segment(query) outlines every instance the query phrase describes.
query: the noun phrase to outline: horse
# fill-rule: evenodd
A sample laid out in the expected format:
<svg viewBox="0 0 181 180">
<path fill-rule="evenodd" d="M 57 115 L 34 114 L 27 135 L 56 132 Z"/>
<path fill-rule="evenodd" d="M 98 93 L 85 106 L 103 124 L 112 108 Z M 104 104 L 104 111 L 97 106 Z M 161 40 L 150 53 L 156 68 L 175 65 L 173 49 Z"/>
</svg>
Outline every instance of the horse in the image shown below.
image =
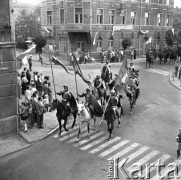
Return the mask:
<svg viewBox="0 0 181 180">
<path fill-rule="evenodd" d="M 112 106 L 108 106 L 105 112 L 105 118 L 107 122 L 108 132 L 109 132 L 109 136 L 108 140 L 112 139 L 111 138 L 114 127 L 114 123 L 116 118 L 114 110 Z"/>
<path fill-rule="evenodd" d="M 82 127 L 85 122 L 87 125 L 87 133 L 88 131 L 87 137 L 89 137 L 90 133 L 90 120 L 92 119 L 91 116 L 90 110 L 88 108 L 84 103 L 78 102 L 77 103 L 78 109 L 78 113 L 77 113 L 79 117 L 79 128 L 77 137 L 77 141 L 78 143 L 81 132 Z"/>
<path fill-rule="evenodd" d="M 174 64 L 177 59 L 177 50 L 176 49 L 172 49 L 170 53 L 170 59 L 169 64 Z"/>
<path fill-rule="evenodd" d="M 97 89 L 97 88 L 93 86 L 92 89 L 92 93 L 95 97 L 97 101 L 98 101 L 100 105 L 104 106 L 105 105 L 106 97 L 107 95 L 106 90 L 103 86 L 102 84 L 101 87 Z"/>
<path fill-rule="evenodd" d="M 74 127 L 76 120 L 78 110 L 77 112 L 77 110 L 70 112 L 72 111 L 68 110 L 66 106 L 63 103 L 56 99 L 54 99 L 52 103 L 50 109 L 50 113 L 51 111 L 56 109 L 57 111 L 56 116 L 58 120 L 59 124 L 59 136 L 61 136 L 62 128 L 62 120 L 64 120 L 64 122 L 63 126 L 66 132 L 67 131 L 68 131 L 67 127 L 66 129 L 67 119 L 71 112 L 72 114 L 74 118 L 72 125 L 72 129 Z"/>
<path fill-rule="evenodd" d="M 154 62 L 154 56 L 152 55 L 150 55 L 147 51 L 146 56 L 146 69 L 149 63 L 149 67 L 151 67 L 151 63 L 153 66 Z"/>
</svg>

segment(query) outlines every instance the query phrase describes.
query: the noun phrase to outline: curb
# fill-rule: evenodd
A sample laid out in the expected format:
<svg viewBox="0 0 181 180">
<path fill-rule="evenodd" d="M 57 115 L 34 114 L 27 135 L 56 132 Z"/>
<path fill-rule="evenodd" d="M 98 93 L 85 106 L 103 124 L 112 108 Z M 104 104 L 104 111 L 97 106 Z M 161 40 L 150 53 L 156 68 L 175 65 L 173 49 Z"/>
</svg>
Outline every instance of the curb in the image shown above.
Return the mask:
<svg viewBox="0 0 181 180">
<path fill-rule="evenodd" d="M 1 156 L 0 155 L 0 159 L 7 156 L 12 154 L 15 153 L 19 152 L 20 151 L 28 148 L 32 146 L 32 144 L 28 144 L 14 151 L 8 153 Z"/>
<path fill-rule="evenodd" d="M 180 90 L 181 90 L 181 87 L 179 87 L 173 83 L 172 82 L 172 78 L 171 80 L 172 76 L 172 72 L 170 72 L 169 77 L 169 82 L 176 88 Z"/>
<path fill-rule="evenodd" d="M 20 136 L 30 145 L 31 145 L 37 142 L 41 141 L 45 139 L 54 133 L 59 129 L 59 126 L 56 127 L 52 130 L 49 132 L 48 133 L 47 135 L 46 135 L 42 138 L 35 141 L 29 142 L 31 141 L 29 141 L 19 133 Z"/>
</svg>

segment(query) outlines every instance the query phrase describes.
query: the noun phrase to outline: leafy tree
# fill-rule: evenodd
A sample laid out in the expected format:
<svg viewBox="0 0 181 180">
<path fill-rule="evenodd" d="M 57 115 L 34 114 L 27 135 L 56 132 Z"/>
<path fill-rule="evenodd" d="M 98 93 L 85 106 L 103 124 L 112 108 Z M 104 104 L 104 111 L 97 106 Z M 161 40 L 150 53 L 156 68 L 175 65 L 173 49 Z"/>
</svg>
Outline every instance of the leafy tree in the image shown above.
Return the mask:
<svg viewBox="0 0 181 180">
<path fill-rule="evenodd" d="M 37 44 L 36 48 L 36 52 L 40 54 L 42 53 L 42 49 L 47 43 L 46 39 L 45 38 L 41 36 L 36 36 L 38 37 L 34 37 L 36 38 L 32 40 Z"/>
<path fill-rule="evenodd" d="M 25 9 L 23 9 L 20 13 L 20 14 L 15 22 L 15 35 L 17 43 L 17 47 L 21 47 L 22 45 L 22 41 L 24 42 L 30 37 L 34 38 L 34 37 L 38 36 L 39 32 L 39 23 L 38 8 L 35 12 L 37 13 L 30 12 L 32 13 L 27 13 Z"/>
<path fill-rule="evenodd" d="M 124 51 L 129 47 L 132 45 L 132 41 L 131 38 L 127 37 L 125 38 L 124 38 L 122 42 L 122 46 L 124 50 Z"/>
</svg>

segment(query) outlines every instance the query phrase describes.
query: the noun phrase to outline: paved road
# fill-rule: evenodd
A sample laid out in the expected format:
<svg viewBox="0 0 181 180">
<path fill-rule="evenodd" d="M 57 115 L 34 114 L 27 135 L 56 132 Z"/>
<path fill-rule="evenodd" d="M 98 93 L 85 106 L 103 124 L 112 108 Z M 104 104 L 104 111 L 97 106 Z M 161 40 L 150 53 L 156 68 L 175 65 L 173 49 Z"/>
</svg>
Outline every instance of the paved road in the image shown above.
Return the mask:
<svg viewBox="0 0 181 180">
<path fill-rule="evenodd" d="M 86 139 L 86 129 L 82 134 L 81 139 L 79 143 L 75 143 L 76 129 L 63 134 L 63 135 L 60 139 L 56 134 L 44 141 L 31 147 L 31 148 L 4 158 L 0 160 L 0 176 L 2 180 L 28 179 L 50 179 L 57 180 L 78 179 L 82 180 L 87 179 L 99 180 L 106 179 L 107 175 L 107 163 L 106 159 L 111 157 L 130 158 L 124 169 L 130 170 L 133 163 L 138 162 L 141 164 L 157 162 L 159 158 L 166 164 L 173 162 L 179 165 L 180 161 L 175 160 L 175 153 L 176 145 L 175 138 L 179 127 L 181 127 L 180 122 L 180 100 L 181 98 L 180 91 L 171 85 L 168 80 L 168 74 L 172 66 L 164 65 L 154 65 L 154 68 L 145 69 L 145 64 L 140 63 L 136 65 L 140 70 L 140 81 L 141 95 L 133 111 L 133 115 L 129 115 L 129 104 L 125 97 L 123 103 L 126 115 L 121 122 L 121 128 L 115 128 L 113 138 L 111 141 L 107 141 L 107 129 L 105 123 L 101 126 L 97 125 L 97 130 L 93 131 L 90 139 Z M 64 83 L 73 82 L 73 77 L 69 76 L 62 76 L 66 74 L 56 68 L 55 71 L 55 76 L 57 87 L 58 89 Z M 92 77 L 100 72 L 101 65 L 91 65 L 91 68 L 86 66 L 83 71 Z M 83 91 L 86 87 L 83 82 L 79 79 L 79 91 Z M 119 65 L 113 65 L 113 71 L 117 73 L 119 69 Z M 154 170 L 151 173 L 151 179 L 156 179 Z M 73 89 L 75 85 L 71 84 L 69 88 Z M 49 69 L 48 68 L 43 71 L 48 73 Z"/>
</svg>

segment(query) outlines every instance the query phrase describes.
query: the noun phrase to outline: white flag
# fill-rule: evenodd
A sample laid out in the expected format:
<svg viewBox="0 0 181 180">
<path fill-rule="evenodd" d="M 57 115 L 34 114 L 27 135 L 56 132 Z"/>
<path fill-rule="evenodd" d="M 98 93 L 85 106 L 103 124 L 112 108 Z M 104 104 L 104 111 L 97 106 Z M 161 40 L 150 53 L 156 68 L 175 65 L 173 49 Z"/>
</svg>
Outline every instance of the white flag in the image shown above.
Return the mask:
<svg viewBox="0 0 181 180">
<path fill-rule="evenodd" d="M 22 60 L 22 62 L 24 65 L 28 63 L 27 56 L 27 54 Z"/>
<path fill-rule="evenodd" d="M 46 28 L 48 27 L 43 26 L 43 27 L 47 33 L 50 33 L 51 32 L 50 29 Z"/>
<path fill-rule="evenodd" d="M 123 77 L 121 81 L 121 82 L 125 84 L 128 78 L 128 74 L 126 73 Z"/>
<path fill-rule="evenodd" d="M 152 42 L 152 36 L 151 36 L 145 44 L 148 44 Z"/>
<path fill-rule="evenodd" d="M 94 35 L 93 45 L 97 44 L 96 43 L 96 39 L 98 32 L 96 32 L 95 37 Z"/>
</svg>

